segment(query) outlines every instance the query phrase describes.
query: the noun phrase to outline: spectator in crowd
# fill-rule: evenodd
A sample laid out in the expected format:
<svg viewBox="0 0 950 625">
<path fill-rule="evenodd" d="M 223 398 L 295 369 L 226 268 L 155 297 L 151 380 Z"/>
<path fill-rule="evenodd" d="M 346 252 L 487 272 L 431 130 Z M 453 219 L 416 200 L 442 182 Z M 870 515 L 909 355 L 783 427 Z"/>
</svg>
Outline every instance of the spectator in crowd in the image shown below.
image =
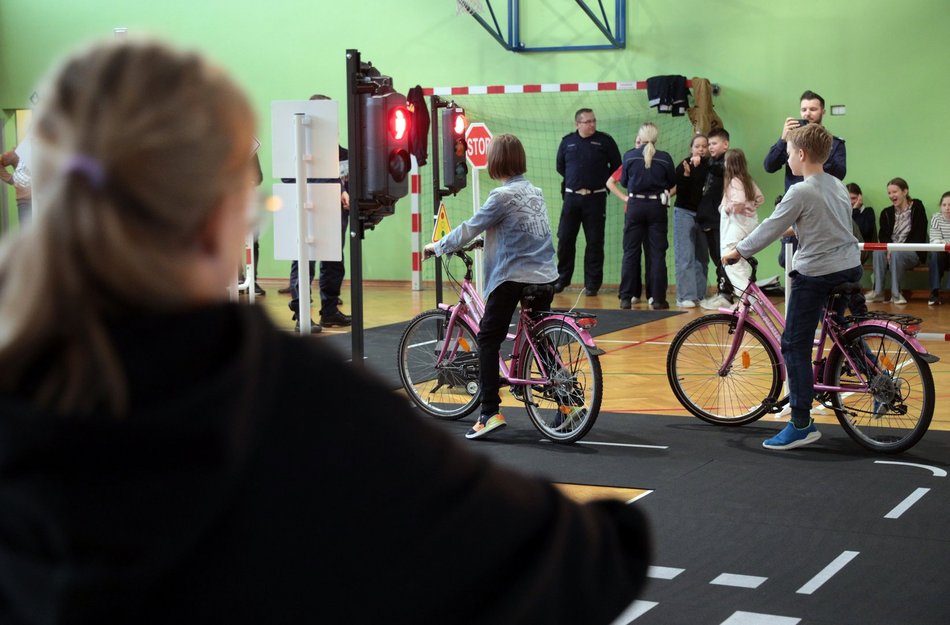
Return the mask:
<svg viewBox="0 0 950 625">
<path fill-rule="evenodd" d="M 695 134 L 690 142 L 690 155 L 676 167 L 676 198 L 673 210 L 673 238 L 675 273 L 677 294 L 676 305 L 682 308 L 695 308 L 706 295 L 708 258 L 706 239 L 697 224 L 696 215 L 708 171 L 708 138 L 702 134 Z"/>
<path fill-rule="evenodd" d="M 940 210 L 932 216 L 930 227 L 930 243 L 950 244 L 950 190 L 941 196 L 940 203 Z M 930 252 L 928 257 L 929 267 L 929 280 L 931 292 L 928 305 L 937 305 L 941 304 L 939 293 L 941 278 L 950 265 L 950 255 L 946 252 Z M 950 289 L 950 278 L 945 288 Z"/>
<path fill-rule="evenodd" d="M 897 177 L 887 183 L 887 193 L 892 205 L 882 210 L 880 217 L 879 243 L 926 243 L 928 239 L 926 211 L 920 200 L 910 198 L 908 184 L 903 178 Z M 901 292 L 901 281 L 905 272 L 926 261 L 926 252 L 900 251 L 875 251 L 873 255 L 874 287 L 866 296 L 867 302 L 884 302 L 885 275 L 890 274 L 891 294 L 891 303 L 901 305 L 908 303 Z"/>
<path fill-rule="evenodd" d="M 557 234 L 558 280 L 554 290 L 559 293 L 571 283 L 574 270 L 577 236 L 582 225 L 586 242 L 584 258 L 584 294 L 590 296 L 596 295 L 602 285 L 603 275 L 607 190 L 603 183 L 621 163 L 621 156 L 615 140 L 608 134 L 597 130 L 595 113 L 589 108 L 581 108 L 575 114 L 576 131 L 564 136 L 559 146 L 556 157 L 556 170 L 562 177 L 563 204 Z"/>
<path fill-rule="evenodd" d="M 764 160 L 764 168 L 769 174 L 785 168 L 784 184 L 786 193 L 793 184 L 802 181 L 802 177 L 794 174 L 788 165 L 786 151 L 788 133 L 795 128 L 808 124 L 822 125 L 825 112 L 825 99 L 811 90 L 806 90 L 800 97 L 800 118 L 788 117 L 783 124 L 780 138 L 770 149 Z M 843 181 L 847 170 L 845 141 L 839 137 L 834 137 L 830 155 L 823 165 L 824 171 Z M 785 267 L 785 245 L 791 241 L 793 249 L 797 251 L 797 240 L 793 233 L 786 233 L 783 237 L 778 259 L 780 266 Z"/>
</svg>

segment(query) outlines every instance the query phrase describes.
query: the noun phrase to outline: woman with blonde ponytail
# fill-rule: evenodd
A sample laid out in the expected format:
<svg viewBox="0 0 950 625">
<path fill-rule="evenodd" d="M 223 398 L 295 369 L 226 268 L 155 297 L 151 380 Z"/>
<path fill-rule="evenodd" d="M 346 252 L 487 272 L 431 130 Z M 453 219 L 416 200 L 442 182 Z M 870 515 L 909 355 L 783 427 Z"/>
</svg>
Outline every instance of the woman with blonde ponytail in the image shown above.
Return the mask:
<svg viewBox="0 0 950 625">
<path fill-rule="evenodd" d="M 668 247 L 668 214 L 669 198 L 675 187 L 675 166 L 669 154 L 656 148 L 659 132 L 654 123 L 646 122 L 638 130 L 635 147 L 624 155 L 618 184 L 627 190 L 624 194 L 615 180 L 608 181 L 608 186 L 613 193 L 626 200 L 624 226 L 620 292 L 620 309 L 630 309 L 640 290 L 641 248 L 645 248 L 648 255 L 647 290 L 653 297 L 652 309 L 669 309 L 666 294 L 668 284 L 666 260 L 666 251 Z"/>
<path fill-rule="evenodd" d="M 620 502 L 571 503 L 547 482 L 493 466 L 420 418 L 377 382 L 359 376 L 316 340 L 280 332 L 259 307 L 230 304 L 225 297 L 248 229 L 253 112 L 244 93 L 221 71 L 199 56 L 151 42 L 119 41 L 93 46 L 69 59 L 52 75 L 34 119 L 34 224 L 0 248 L 0 619 L 1 623 L 333 623 L 422 622 L 515 622 L 529 614 L 550 623 L 610 623 L 634 600 L 645 579 L 649 549 L 643 513 Z M 495 578 L 503 569 L 507 590 L 471 600 L 471 583 Z M 471 540 L 500 518 L 506 527 L 486 541 Z"/>
</svg>

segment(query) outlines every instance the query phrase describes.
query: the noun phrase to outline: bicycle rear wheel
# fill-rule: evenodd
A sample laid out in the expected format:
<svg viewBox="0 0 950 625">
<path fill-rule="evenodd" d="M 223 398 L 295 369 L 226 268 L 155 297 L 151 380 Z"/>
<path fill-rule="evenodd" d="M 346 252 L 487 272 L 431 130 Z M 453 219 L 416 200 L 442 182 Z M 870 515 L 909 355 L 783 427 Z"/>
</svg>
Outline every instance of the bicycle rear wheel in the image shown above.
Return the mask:
<svg viewBox="0 0 950 625">
<path fill-rule="evenodd" d="M 599 414 L 603 385 L 601 365 L 598 356 L 592 353 L 572 326 L 552 319 L 541 324 L 534 330 L 533 339 L 538 351 L 537 359 L 527 342 L 520 356 L 521 368 L 520 376 L 524 379 L 542 379 L 546 371 L 549 384 L 519 387 L 518 392 L 523 393 L 526 409 L 533 424 L 549 440 L 559 443 L 572 443 L 584 437 L 593 426 Z M 543 369 L 538 358 L 544 363 Z"/>
<path fill-rule="evenodd" d="M 850 437 L 863 447 L 876 452 L 897 453 L 909 449 L 923 437 L 932 419 L 935 399 L 934 383 L 929 364 L 925 362 L 902 334 L 886 327 L 874 325 L 858 326 L 846 332 L 843 341 L 845 349 L 871 388 L 869 392 L 832 393 L 830 399 L 838 420 Z M 826 366 L 828 384 L 835 386 L 861 383 L 858 376 L 841 350 L 835 348 L 829 356 Z"/>
<path fill-rule="evenodd" d="M 780 372 L 779 356 L 757 327 L 746 324 L 735 359 L 724 375 L 719 371 L 736 337 L 733 328 L 735 317 L 725 314 L 714 314 L 701 317 L 684 326 L 673 339 L 667 356 L 667 376 L 673 392 L 682 405 L 692 414 L 709 423 L 728 425 L 742 425 L 757 420 L 767 412 L 770 403 L 779 400 L 782 384 Z"/>
<path fill-rule="evenodd" d="M 429 310 L 418 315 L 410 321 L 400 340 L 398 348 L 398 371 L 403 385 L 413 403 L 429 415 L 443 419 L 458 419 L 471 413 L 480 404 L 481 392 L 476 334 L 463 322 L 456 322 L 449 336 L 448 331 L 449 313 L 442 310 Z M 442 362 L 438 360 L 443 344 L 447 345 Z"/>
</svg>

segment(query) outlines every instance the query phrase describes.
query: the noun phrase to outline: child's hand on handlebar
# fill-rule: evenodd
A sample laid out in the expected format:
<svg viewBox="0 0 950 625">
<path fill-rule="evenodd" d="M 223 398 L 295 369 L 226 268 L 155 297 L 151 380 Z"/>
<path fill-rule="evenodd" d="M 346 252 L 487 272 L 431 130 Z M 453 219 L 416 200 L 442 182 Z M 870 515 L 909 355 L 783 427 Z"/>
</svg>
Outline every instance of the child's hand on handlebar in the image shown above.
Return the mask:
<svg viewBox="0 0 950 625">
<path fill-rule="evenodd" d="M 742 258 L 736 249 L 732 249 L 721 257 L 721 261 L 723 265 L 732 265 L 738 262 Z"/>
<path fill-rule="evenodd" d="M 424 246 L 423 255 L 425 259 L 430 258 L 436 255 L 435 243 L 429 243 Z"/>
</svg>

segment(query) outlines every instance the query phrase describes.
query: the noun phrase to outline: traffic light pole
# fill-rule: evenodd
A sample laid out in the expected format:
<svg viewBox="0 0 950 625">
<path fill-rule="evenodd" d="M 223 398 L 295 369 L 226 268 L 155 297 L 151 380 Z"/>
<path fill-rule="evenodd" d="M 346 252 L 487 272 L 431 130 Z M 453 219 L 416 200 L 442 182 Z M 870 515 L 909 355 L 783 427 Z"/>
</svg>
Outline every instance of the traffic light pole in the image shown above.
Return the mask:
<svg viewBox="0 0 950 625">
<path fill-rule="evenodd" d="M 439 136 L 439 110 L 448 106 L 447 102 L 438 96 L 432 95 L 431 100 L 430 111 L 432 148 L 430 154 L 434 155 L 431 160 L 432 166 L 433 204 L 433 223 L 438 217 L 442 198 L 451 193 L 441 188 L 441 174 L 440 170 L 441 164 L 441 146 Z M 435 262 L 435 285 L 436 305 L 441 304 L 443 300 L 442 279 L 442 268 L 441 263 Z"/>
<path fill-rule="evenodd" d="M 351 315 L 352 363 L 358 369 L 364 368 L 364 324 L 362 282 L 362 241 L 364 237 L 364 229 L 358 197 L 362 182 L 361 166 L 365 157 L 360 140 L 360 129 L 364 124 L 360 102 L 360 94 L 365 91 L 365 85 L 358 79 L 363 75 L 359 51 L 354 49 L 346 50 L 347 72 L 348 157 L 350 163 L 348 184 L 351 200 L 349 215 L 351 305 Z"/>
</svg>

